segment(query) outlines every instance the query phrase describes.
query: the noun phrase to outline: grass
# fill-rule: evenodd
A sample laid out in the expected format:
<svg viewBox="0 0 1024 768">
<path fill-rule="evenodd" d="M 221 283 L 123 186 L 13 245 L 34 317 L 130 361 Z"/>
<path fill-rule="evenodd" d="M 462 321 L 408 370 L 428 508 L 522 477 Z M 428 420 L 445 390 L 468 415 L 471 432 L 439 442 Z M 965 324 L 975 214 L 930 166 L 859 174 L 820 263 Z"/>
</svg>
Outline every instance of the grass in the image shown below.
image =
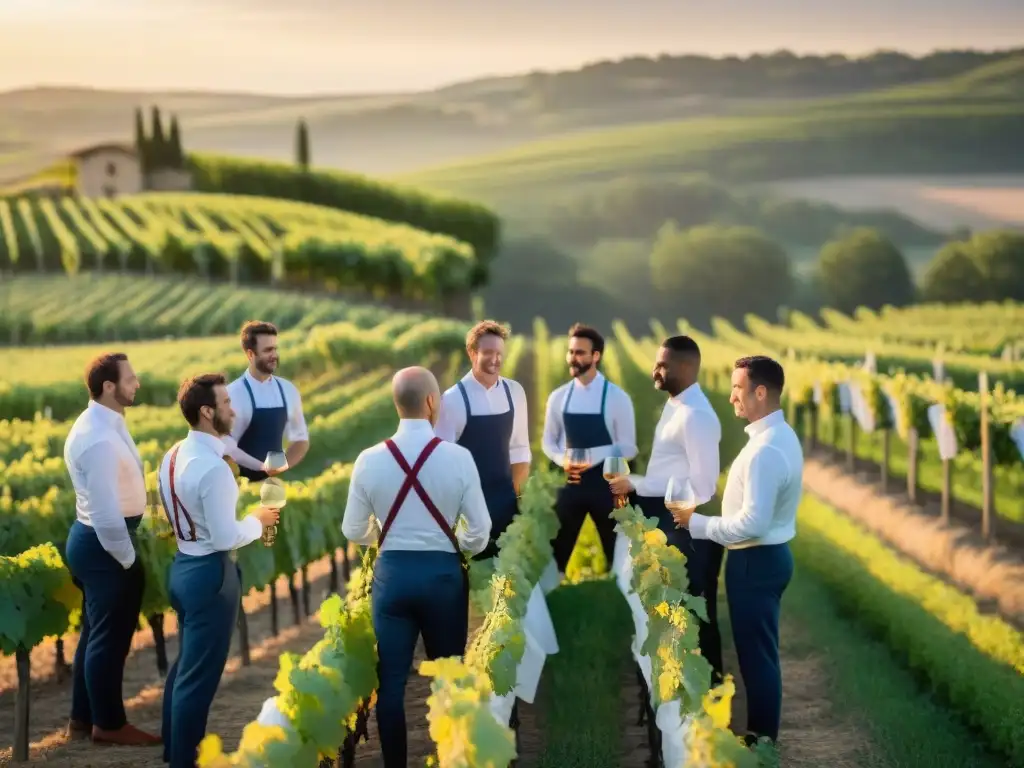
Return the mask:
<svg viewBox="0 0 1024 768">
<path fill-rule="evenodd" d="M 547 659 L 537 699 L 543 731 L 543 750 L 534 768 L 618 768 L 621 756 L 622 720 L 622 670 L 628 662 L 628 651 L 634 627 L 627 606 L 613 580 L 600 580 L 559 587 L 547 599 L 559 644 L 559 653 Z"/>
</svg>

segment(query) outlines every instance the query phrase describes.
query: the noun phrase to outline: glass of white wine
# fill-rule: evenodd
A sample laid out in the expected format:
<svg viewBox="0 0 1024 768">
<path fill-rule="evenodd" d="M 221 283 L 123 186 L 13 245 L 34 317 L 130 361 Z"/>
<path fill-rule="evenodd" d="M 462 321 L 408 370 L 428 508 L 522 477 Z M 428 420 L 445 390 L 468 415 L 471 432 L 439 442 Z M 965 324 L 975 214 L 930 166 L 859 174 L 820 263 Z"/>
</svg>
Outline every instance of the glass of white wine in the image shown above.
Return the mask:
<svg viewBox="0 0 1024 768">
<path fill-rule="evenodd" d="M 282 451 L 271 451 L 266 454 L 263 466 L 265 472 L 281 472 L 288 469 L 288 464 L 286 454 Z"/>
<path fill-rule="evenodd" d="M 260 497 L 261 505 L 265 507 L 279 510 L 287 504 L 285 484 L 273 476 L 263 481 L 260 491 Z M 261 538 L 265 546 L 269 547 L 273 545 L 276 539 L 277 525 L 266 527 Z"/>
<path fill-rule="evenodd" d="M 605 480 L 610 481 L 622 477 L 628 476 L 631 473 L 627 462 L 622 456 L 610 456 L 605 458 L 603 466 L 603 476 Z M 626 496 L 615 494 L 615 506 L 617 509 L 625 506 L 626 502 Z"/>
<path fill-rule="evenodd" d="M 580 474 L 590 467 L 591 461 L 590 450 L 585 448 L 567 448 L 565 453 L 564 466 L 567 476 L 567 482 L 570 484 L 580 484 Z"/>
<path fill-rule="evenodd" d="M 687 478 L 671 477 L 668 482 L 664 499 L 666 508 L 672 513 L 675 520 L 677 514 L 694 511 L 697 505 L 696 497 L 691 484 Z M 683 527 L 677 523 L 676 528 Z"/>
</svg>

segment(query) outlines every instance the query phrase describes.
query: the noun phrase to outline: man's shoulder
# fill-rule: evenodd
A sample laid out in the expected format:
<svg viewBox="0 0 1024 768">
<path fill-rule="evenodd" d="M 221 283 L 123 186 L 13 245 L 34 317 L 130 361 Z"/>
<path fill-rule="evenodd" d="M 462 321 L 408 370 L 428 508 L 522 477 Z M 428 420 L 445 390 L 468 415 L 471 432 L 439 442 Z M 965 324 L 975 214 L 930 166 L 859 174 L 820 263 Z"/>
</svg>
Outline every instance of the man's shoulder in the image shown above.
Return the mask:
<svg viewBox="0 0 1024 768">
<path fill-rule="evenodd" d="M 573 380 L 571 379 L 568 381 L 564 382 L 558 386 L 552 389 L 548 396 L 548 401 L 550 401 L 556 397 L 565 395 L 571 385 Z"/>
<path fill-rule="evenodd" d="M 525 396 L 525 389 L 519 382 L 513 379 L 505 377 L 501 378 L 508 386 L 512 394 Z"/>
<path fill-rule="evenodd" d="M 445 390 L 442 395 L 442 399 L 452 399 L 457 398 L 461 401 L 462 397 L 460 391 L 461 380 Z"/>
</svg>

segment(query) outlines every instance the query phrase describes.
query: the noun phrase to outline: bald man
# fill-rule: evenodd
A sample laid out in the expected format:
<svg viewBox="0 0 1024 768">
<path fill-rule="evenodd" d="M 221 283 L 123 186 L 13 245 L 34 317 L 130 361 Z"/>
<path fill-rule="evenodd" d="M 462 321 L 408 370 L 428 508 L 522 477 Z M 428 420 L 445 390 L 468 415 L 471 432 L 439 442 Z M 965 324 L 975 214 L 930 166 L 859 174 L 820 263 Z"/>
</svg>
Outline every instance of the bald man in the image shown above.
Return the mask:
<svg viewBox="0 0 1024 768">
<path fill-rule="evenodd" d="M 417 367 L 400 370 L 393 378 L 393 397 L 401 421 L 394 437 L 361 452 L 354 465 L 342 527 L 346 539 L 359 544 L 379 546 L 372 583 L 372 618 L 378 646 L 379 682 L 376 712 L 385 768 L 406 768 L 407 751 L 404 693 L 420 633 L 428 659 L 464 655 L 468 630 L 468 594 L 467 559 L 487 547 L 491 523 L 476 464 L 468 449 L 434 435 L 441 399 L 438 383 L 429 369 Z M 457 534 L 453 531 L 460 516 L 466 521 L 466 529 Z"/>
</svg>

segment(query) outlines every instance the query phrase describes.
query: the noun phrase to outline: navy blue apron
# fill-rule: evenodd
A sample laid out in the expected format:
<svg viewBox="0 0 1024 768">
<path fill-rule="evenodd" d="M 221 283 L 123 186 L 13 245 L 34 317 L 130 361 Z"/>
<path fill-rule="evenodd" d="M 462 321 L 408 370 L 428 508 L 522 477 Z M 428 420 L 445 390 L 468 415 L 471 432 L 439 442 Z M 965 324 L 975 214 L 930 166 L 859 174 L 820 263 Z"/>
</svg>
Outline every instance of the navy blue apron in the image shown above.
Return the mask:
<svg viewBox="0 0 1024 768">
<path fill-rule="evenodd" d="M 556 500 L 556 507 L 561 523 L 561 528 L 553 543 L 554 555 L 559 570 L 563 571 L 571 555 L 586 514 L 590 514 L 596 526 L 607 562 L 611 563 L 614 550 L 615 534 L 615 521 L 609 516 L 614 507 L 614 497 L 603 475 L 603 462 L 599 462 L 580 474 L 579 484 L 566 484 L 559 490 Z M 575 378 L 571 383 L 563 405 L 562 415 L 567 448 L 593 449 L 613 445 L 614 441 L 606 425 L 605 412 L 609 382 L 606 377 L 603 387 L 600 411 L 596 413 L 572 413 L 568 411 L 575 385 Z"/>
<path fill-rule="evenodd" d="M 498 552 L 496 541 L 512 521 L 518 510 L 518 502 L 512 476 L 509 446 L 514 426 L 514 405 L 507 382 L 501 380 L 508 402 L 509 411 L 498 414 L 473 414 L 465 387 L 461 381 L 457 385 L 463 398 L 466 411 L 466 424 L 457 442 L 471 453 L 479 473 L 484 496 L 492 522 L 490 541 L 486 549 L 472 559 L 480 560 L 495 556 Z"/>
<path fill-rule="evenodd" d="M 238 441 L 238 448 L 259 461 L 263 461 L 269 451 L 282 451 L 284 430 L 288 420 L 287 402 L 284 391 L 279 379 L 274 379 L 282 398 L 282 406 L 257 409 L 252 388 L 247 379 L 243 377 L 243 383 L 248 393 L 251 405 L 252 413 L 249 425 Z M 267 479 L 267 474 L 262 470 L 253 470 L 240 465 L 239 474 L 253 482 Z"/>
</svg>

